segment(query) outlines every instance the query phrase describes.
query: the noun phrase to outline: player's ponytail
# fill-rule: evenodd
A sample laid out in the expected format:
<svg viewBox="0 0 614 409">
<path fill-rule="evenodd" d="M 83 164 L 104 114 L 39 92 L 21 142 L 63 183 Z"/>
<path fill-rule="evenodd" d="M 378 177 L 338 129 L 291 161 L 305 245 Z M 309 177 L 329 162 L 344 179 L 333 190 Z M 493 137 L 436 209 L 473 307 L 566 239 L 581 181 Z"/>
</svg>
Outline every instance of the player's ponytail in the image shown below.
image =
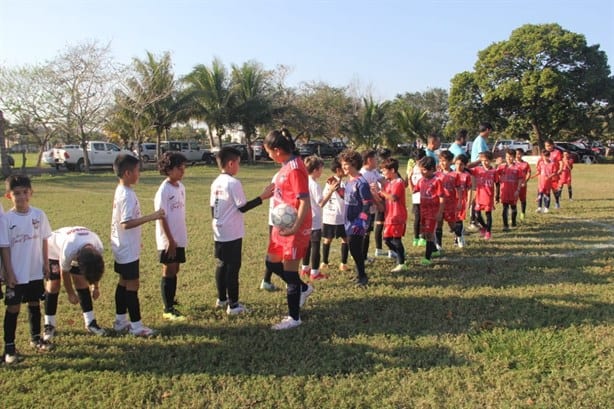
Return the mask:
<svg viewBox="0 0 614 409">
<path fill-rule="evenodd" d="M 290 132 L 287 128 L 283 128 L 280 130 L 274 130 L 268 133 L 263 143 L 271 149 L 277 148 L 287 153 L 292 154 L 297 154 L 296 146 L 294 141 Z"/>
</svg>

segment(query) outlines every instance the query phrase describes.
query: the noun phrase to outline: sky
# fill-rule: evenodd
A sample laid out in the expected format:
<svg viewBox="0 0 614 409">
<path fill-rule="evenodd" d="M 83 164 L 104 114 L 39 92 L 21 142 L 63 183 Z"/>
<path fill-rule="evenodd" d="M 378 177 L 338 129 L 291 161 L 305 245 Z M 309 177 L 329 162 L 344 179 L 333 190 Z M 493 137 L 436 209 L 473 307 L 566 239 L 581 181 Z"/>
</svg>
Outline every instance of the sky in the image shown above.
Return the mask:
<svg viewBox="0 0 614 409">
<path fill-rule="evenodd" d="M 585 35 L 588 45 L 598 44 L 607 55 L 611 67 L 614 56 L 614 0 L 508 0 L 421 0 L 214 0 L 0 0 L 0 64 L 9 67 L 41 63 L 54 58 L 67 47 L 94 40 L 103 45 L 109 43 L 114 58 L 127 65 L 135 58 L 143 59 L 147 50 L 158 55 L 170 51 L 176 76 L 187 75 L 196 64 L 210 65 L 215 57 L 228 66 L 254 60 L 270 70 L 281 64 L 290 67 L 287 84 L 294 87 L 303 82 L 324 82 L 332 86 L 351 86 L 361 95 L 370 94 L 377 100 L 391 99 L 404 92 L 422 92 L 432 88 L 449 89 L 450 81 L 455 74 L 473 69 L 479 51 L 495 42 L 507 40 L 513 30 L 525 24 L 557 23 L 567 30 Z"/>
</svg>

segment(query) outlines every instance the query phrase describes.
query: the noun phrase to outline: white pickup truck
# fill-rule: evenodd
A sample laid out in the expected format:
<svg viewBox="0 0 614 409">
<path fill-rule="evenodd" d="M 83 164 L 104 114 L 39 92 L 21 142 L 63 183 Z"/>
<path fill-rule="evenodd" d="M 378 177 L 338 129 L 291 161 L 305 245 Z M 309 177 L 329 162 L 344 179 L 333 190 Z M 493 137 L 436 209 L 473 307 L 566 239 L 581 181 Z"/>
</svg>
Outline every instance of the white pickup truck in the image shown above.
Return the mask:
<svg viewBox="0 0 614 409">
<path fill-rule="evenodd" d="M 128 150 L 122 150 L 116 144 L 100 141 L 91 141 L 87 143 L 87 153 L 92 167 L 108 167 L 112 166 L 117 156 L 121 153 L 125 153 L 134 154 Z M 64 166 L 69 170 L 83 171 L 85 164 L 82 148 L 76 145 L 71 145 L 60 148 L 56 148 L 53 152 L 53 156 L 56 166 Z"/>
</svg>

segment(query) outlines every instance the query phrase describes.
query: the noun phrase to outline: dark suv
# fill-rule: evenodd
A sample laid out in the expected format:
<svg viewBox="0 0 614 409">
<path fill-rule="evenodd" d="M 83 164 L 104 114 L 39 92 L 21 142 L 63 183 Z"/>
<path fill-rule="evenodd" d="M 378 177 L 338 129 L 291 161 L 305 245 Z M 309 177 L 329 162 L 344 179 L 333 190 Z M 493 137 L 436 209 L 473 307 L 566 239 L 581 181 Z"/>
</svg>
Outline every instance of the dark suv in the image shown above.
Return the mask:
<svg viewBox="0 0 614 409">
<path fill-rule="evenodd" d="M 582 162 L 588 164 L 596 163 L 597 161 L 595 153 L 592 150 L 579 147 L 579 146 L 569 142 L 555 142 L 555 146 L 559 147 L 562 151 L 566 151 L 570 153 L 570 154 L 576 162 Z"/>
<path fill-rule="evenodd" d="M 312 141 L 305 143 L 298 146 L 299 153 L 301 157 L 304 157 L 312 155 L 317 155 L 322 158 L 331 157 L 335 157 L 337 154 L 336 150 L 332 146 L 327 143 L 319 141 Z"/>
</svg>

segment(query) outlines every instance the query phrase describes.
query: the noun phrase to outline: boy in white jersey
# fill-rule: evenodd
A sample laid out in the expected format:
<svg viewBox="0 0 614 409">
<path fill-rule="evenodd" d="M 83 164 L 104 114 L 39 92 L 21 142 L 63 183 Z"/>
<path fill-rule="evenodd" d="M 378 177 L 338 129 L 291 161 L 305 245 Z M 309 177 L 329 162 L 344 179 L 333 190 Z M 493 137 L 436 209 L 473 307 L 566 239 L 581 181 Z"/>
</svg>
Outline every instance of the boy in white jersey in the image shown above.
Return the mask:
<svg viewBox="0 0 614 409">
<path fill-rule="evenodd" d="M 56 326 L 56 315 L 60 285 L 62 279 L 70 303 L 75 304 L 79 303 L 82 309 L 85 326 L 88 332 L 101 336 L 105 335 L 106 331 L 98 326 L 93 310 L 93 304 L 92 299 L 96 300 L 99 296 L 99 282 L 104 270 L 104 262 L 102 257 L 103 247 L 101 240 L 95 233 L 84 227 L 77 226 L 73 227 L 64 227 L 54 231 L 48 240 L 48 251 L 50 275 L 46 282 L 44 327 L 43 340 L 50 341 L 54 337 Z"/>
<path fill-rule="evenodd" d="M 7 195 L 15 206 L 0 218 L 0 247 L 6 285 L 5 305 L 7 306 L 4 321 L 4 363 L 11 364 L 21 361 L 21 357 L 16 353 L 15 340 L 17 321 L 21 303 L 28 303 L 29 320 L 31 339 L 30 345 L 39 351 L 48 351 L 54 346 L 41 338 L 41 322 L 40 301 L 44 294 L 43 278 L 49 276 L 48 251 L 47 240 L 51 234 L 51 228 L 46 215 L 42 210 L 30 206 L 29 202 L 32 195 L 32 188 L 30 179 L 26 176 L 20 175 L 11 175 L 6 182 Z"/>
<path fill-rule="evenodd" d="M 217 160 L 221 173 L 211 184 L 210 201 L 212 213 L 212 226 L 215 244 L 215 256 L 217 263 L 215 274 L 218 297 L 216 301 L 216 308 L 225 308 L 228 315 L 236 315 L 246 311 L 245 307 L 239 303 L 239 273 L 241 265 L 242 247 L 242 239 L 245 233 L 243 213 L 254 208 L 273 195 L 273 184 L 266 187 L 260 196 L 248 202 L 246 198 L 240 181 L 234 177 L 239 172 L 241 152 L 231 147 L 222 147 L 217 155 Z"/>
<path fill-rule="evenodd" d="M 145 223 L 159 219 L 165 216 L 163 208 L 146 216 L 141 215 L 140 204 L 132 186 L 138 182 L 140 176 L 139 159 L 129 154 L 120 154 L 114 162 L 114 171 L 120 180 L 114 194 L 111 231 L 111 245 L 115 260 L 114 267 L 115 272 L 119 274 L 119 280 L 115 291 L 116 314 L 114 329 L 119 332 L 128 330 L 133 336 L 150 337 L 156 332 L 142 324 L 138 295 L 139 283 L 139 261 L 141 246 L 141 225 Z"/>
<path fill-rule="evenodd" d="M 322 234 L 323 238 L 322 255 L 323 262 L 320 266 L 320 271 L 327 271 L 329 263 L 330 246 L 334 238 L 340 238 L 342 242 L 341 247 L 341 263 L 339 267 L 340 271 L 348 271 L 347 265 L 349 250 L 345 228 L 345 212 L 344 193 L 345 185 L 343 178 L 345 175 L 340 162 L 338 158 L 334 158 L 331 165 L 332 176 L 328 178 L 323 193 L 323 198 L 321 203 L 323 210 L 323 223 Z"/>
<path fill-rule="evenodd" d="M 362 175 L 369 185 L 373 199 L 373 203 L 370 208 L 368 224 L 367 230 L 364 236 L 363 247 L 364 260 L 368 262 L 372 262 L 372 259 L 368 257 L 368 253 L 370 244 L 370 233 L 373 231 L 376 220 L 376 214 L 379 204 L 384 205 L 378 194 L 379 190 L 379 183 L 384 180 L 378 170 L 378 160 L 377 153 L 374 149 L 369 149 L 362 152 L 361 156 L 363 164 L 359 172 Z M 383 222 L 383 211 L 382 213 L 381 221 Z"/>
<path fill-rule="evenodd" d="M 309 175 L 309 187 L 312 217 L 311 238 L 307 251 L 303 259 L 301 275 L 309 276 L 312 281 L 328 278 L 324 273 L 319 271 L 320 257 L 321 259 L 320 246 L 322 235 L 322 190 L 317 181 L 321 175 L 324 164 L 324 161 L 316 155 L 305 157 L 304 163 Z"/>
<path fill-rule="evenodd" d="M 163 210 L 166 216 L 156 221 L 156 242 L 159 255 L 159 260 L 162 265 L 161 294 L 164 307 L 163 318 L 173 321 L 185 321 L 185 316 L 175 308 L 175 299 L 177 284 L 177 276 L 181 263 L 186 263 L 185 249 L 187 245 L 187 230 L 185 210 L 186 206 L 185 188 L 181 181 L 184 175 L 185 169 L 186 157 L 180 153 L 168 151 L 164 153 L 158 163 L 158 168 L 161 174 L 167 176 L 160 186 L 154 198 L 154 210 Z"/>
</svg>

